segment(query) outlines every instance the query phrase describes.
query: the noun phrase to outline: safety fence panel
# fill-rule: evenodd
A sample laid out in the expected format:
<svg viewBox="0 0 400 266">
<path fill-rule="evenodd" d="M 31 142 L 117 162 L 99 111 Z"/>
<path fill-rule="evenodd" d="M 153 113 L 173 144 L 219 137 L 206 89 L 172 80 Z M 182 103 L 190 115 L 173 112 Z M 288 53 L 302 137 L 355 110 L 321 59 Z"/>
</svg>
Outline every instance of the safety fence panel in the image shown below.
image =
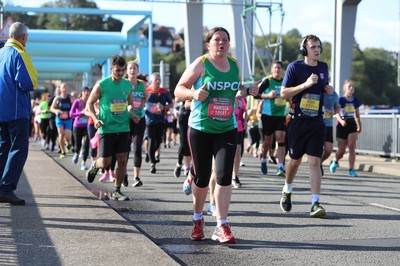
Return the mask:
<svg viewBox="0 0 400 266">
<path fill-rule="evenodd" d="M 400 115 L 392 114 L 365 114 L 361 115 L 362 131 L 358 138 L 356 151 L 358 153 L 379 155 L 400 158 L 400 138 L 399 127 Z M 334 126 L 334 136 L 336 136 L 336 129 Z M 337 142 L 335 139 L 335 147 L 337 147 Z"/>
</svg>

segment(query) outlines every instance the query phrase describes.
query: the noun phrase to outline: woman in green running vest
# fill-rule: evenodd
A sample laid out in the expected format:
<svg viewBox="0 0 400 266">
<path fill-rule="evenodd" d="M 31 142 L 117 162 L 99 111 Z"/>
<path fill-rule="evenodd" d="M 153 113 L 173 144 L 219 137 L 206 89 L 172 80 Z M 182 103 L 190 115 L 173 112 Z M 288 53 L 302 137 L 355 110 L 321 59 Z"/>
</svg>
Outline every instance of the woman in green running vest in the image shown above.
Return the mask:
<svg viewBox="0 0 400 266">
<path fill-rule="evenodd" d="M 216 183 L 215 195 L 217 225 L 211 239 L 224 243 L 236 243 L 235 239 L 230 230 L 230 226 L 226 223 L 232 190 L 232 172 L 237 143 L 237 124 L 234 113 L 235 103 L 235 97 L 245 97 L 249 95 L 256 95 L 258 91 L 257 83 L 253 84 L 248 88 L 243 86 L 240 79 L 239 67 L 236 59 L 228 55 L 230 44 L 230 37 L 228 31 L 221 27 L 216 27 L 207 33 L 205 41 L 208 53 L 196 59 L 184 72 L 175 90 L 175 96 L 183 101 L 192 100 L 191 113 L 189 119 L 189 127 L 188 132 L 189 142 L 193 163 L 190 173 L 184 184 L 184 194 L 190 194 L 189 190 L 193 189 L 194 214 L 193 218 L 194 226 L 191 235 L 192 240 L 204 240 L 203 226 L 204 228 L 203 210 L 208 191 L 208 187 L 211 174 L 213 156 L 215 159 Z"/>
<path fill-rule="evenodd" d="M 146 82 L 137 78 L 139 71 L 139 64 L 135 61 L 128 61 L 127 64 L 127 79 L 131 82 L 135 89 L 132 92 L 132 106 L 133 106 L 135 115 L 139 117 L 140 121 L 136 123 L 130 118 L 130 126 L 131 138 L 133 142 L 134 160 L 134 166 L 133 171 L 134 177 L 132 187 L 137 187 L 142 186 L 142 182 L 139 177 L 142 161 L 142 145 L 145 131 L 146 127 L 145 112 L 144 107 L 147 100 Z M 125 175 L 123 183 L 124 186 L 128 186 L 128 179 L 127 175 Z"/>
</svg>

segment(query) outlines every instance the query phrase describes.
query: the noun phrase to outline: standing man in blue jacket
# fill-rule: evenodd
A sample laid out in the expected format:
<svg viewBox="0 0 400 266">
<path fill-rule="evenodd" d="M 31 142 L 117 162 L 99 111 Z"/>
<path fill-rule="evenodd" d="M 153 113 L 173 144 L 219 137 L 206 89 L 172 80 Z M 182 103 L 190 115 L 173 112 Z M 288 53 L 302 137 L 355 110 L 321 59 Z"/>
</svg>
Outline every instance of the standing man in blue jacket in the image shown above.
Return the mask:
<svg viewBox="0 0 400 266">
<path fill-rule="evenodd" d="M 26 52 L 25 47 L 28 37 L 28 28 L 23 24 L 19 22 L 15 22 L 10 26 L 9 33 L 9 38 L 3 48 L 0 49 L 0 104 L 1 108 L 0 117 L 0 202 L 4 202 L 13 205 L 25 205 L 25 201 L 19 198 L 14 194 L 28 154 L 30 118 L 32 110 L 30 92 L 37 88 L 37 72 L 34 68 L 30 57 Z"/>
</svg>

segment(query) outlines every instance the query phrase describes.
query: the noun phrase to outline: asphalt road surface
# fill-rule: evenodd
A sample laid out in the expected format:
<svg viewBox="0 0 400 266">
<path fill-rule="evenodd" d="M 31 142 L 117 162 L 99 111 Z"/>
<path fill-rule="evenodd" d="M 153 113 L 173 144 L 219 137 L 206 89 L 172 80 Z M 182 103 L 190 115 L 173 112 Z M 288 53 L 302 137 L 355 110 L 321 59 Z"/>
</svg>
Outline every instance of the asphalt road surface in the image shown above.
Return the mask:
<svg viewBox="0 0 400 266">
<path fill-rule="evenodd" d="M 181 265 L 350 265 L 400 265 L 400 177 L 364 172 L 359 172 L 359 178 L 348 177 L 346 169 L 338 168 L 337 173 L 331 174 L 326 168 L 322 186 L 321 204 L 327 211 L 327 216 L 319 219 L 309 217 L 310 207 L 310 195 L 307 163 L 303 162 L 295 179 L 292 197 L 293 205 L 292 213 L 282 213 L 279 204 L 284 178 L 275 176 L 277 166 L 269 164 L 269 172 L 266 176 L 261 173 L 259 159 L 244 155 L 245 166 L 240 168 L 240 177 L 243 187 L 233 191 L 228 221 L 237 240 L 237 245 L 222 245 L 210 239 L 216 222 L 215 217 L 207 216 L 205 207 L 205 241 L 195 242 L 189 239 L 192 226 L 192 198 L 183 194 L 182 185 L 184 179 L 183 172 L 180 178 L 175 178 L 173 173 L 177 158 L 177 145 L 169 149 L 162 149 L 160 162 L 157 166 L 157 174 L 149 173 L 150 165 L 143 160 L 141 178 L 144 185 L 138 188 L 131 188 L 133 173 L 133 155 L 131 154 L 128 166 L 130 181 L 129 187 L 121 189 L 132 201 L 116 202 L 104 199 L 105 194 L 113 189 L 113 183 L 102 184 L 97 180 L 90 184 L 86 182 L 85 171 L 80 171 L 80 162 L 75 165 L 71 163 L 72 153 L 60 161 L 57 153 L 47 153 L 57 162 L 92 192 L 127 220 L 161 248 Z"/>
</svg>

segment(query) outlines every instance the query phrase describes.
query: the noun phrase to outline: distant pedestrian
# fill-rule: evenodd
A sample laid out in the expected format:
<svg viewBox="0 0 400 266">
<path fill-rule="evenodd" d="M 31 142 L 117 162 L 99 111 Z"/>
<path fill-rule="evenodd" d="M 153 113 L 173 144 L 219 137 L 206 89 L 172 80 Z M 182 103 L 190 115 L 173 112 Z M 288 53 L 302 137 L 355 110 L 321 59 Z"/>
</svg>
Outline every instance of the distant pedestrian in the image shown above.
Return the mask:
<svg viewBox="0 0 400 266">
<path fill-rule="evenodd" d="M 134 165 L 133 170 L 133 180 L 132 187 L 139 187 L 144 184 L 140 178 L 140 172 L 142 164 L 142 149 L 145 129 L 146 129 L 145 111 L 144 109 L 147 99 L 148 95 L 146 89 L 146 81 L 138 79 L 137 77 L 139 74 L 139 64 L 135 61 L 129 61 L 127 64 L 127 79 L 131 82 L 134 87 L 132 94 L 132 103 L 134 110 L 135 115 L 139 117 L 140 119 L 138 123 L 136 123 L 130 118 L 130 129 L 131 137 L 133 144 L 133 149 L 134 157 L 133 161 Z M 126 174 L 124 178 L 123 185 L 128 187 L 128 174 Z"/>
<path fill-rule="evenodd" d="M 58 139 L 60 150 L 60 159 L 64 159 L 67 152 L 71 152 L 72 123 L 72 119 L 70 116 L 70 112 L 72 105 L 71 97 L 68 94 L 68 88 L 66 83 L 62 83 L 60 86 L 60 96 L 59 96 L 53 100 L 50 110 L 56 115 L 55 120 L 56 125 L 58 133 Z"/>
<path fill-rule="evenodd" d="M 176 166 L 174 170 L 174 177 L 180 178 L 182 167 L 184 171 L 185 177 L 189 174 L 191 157 L 190 150 L 187 133 L 188 129 L 188 121 L 189 121 L 191 101 L 186 101 L 180 102 L 178 98 L 175 98 L 175 102 L 180 104 L 179 105 L 178 123 L 179 127 L 179 135 L 180 139 L 178 151 L 178 160 Z"/>
<path fill-rule="evenodd" d="M 259 125 L 259 117 L 257 114 L 257 109 L 259 104 L 261 103 L 260 100 L 255 100 L 252 106 L 247 110 L 248 118 L 248 124 L 247 129 L 248 141 L 246 149 L 247 153 L 253 153 L 253 158 L 258 158 L 258 152 L 260 144 L 261 137 Z"/>
<path fill-rule="evenodd" d="M 0 115 L 0 202 L 6 202 L 12 205 L 25 205 L 25 201 L 14 194 L 16 189 L 28 155 L 30 119 L 32 110 L 30 92 L 37 88 L 37 82 L 38 74 L 33 65 L 30 57 L 26 52 L 25 48 L 28 37 L 28 28 L 23 24 L 19 22 L 15 22 L 10 26 L 9 33 L 9 38 L 4 46 L 0 51 L 0 104 L 1 108 Z"/>
<path fill-rule="evenodd" d="M 40 125 L 42 137 L 42 146 L 47 150 L 51 149 L 50 148 L 50 126 L 49 128 L 51 114 L 52 114 L 50 110 L 49 109 L 49 104 L 48 102 L 49 94 L 48 92 L 44 92 L 41 97 L 41 104 L 40 102 L 39 107 L 40 121 L 41 119 Z"/>
<path fill-rule="evenodd" d="M 55 151 L 56 144 L 58 146 L 57 138 L 58 136 L 57 128 L 56 123 L 56 115 L 50 110 L 53 102 L 54 102 L 54 100 L 60 96 L 60 89 L 58 85 L 54 90 L 54 94 L 49 100 L 48 106 L 51 114 L 50 113 L 49 129 L 49 133 L 51 142 L 50 151 L 53 152 Z"/>
<path fill-rule="evenodd" d="M 73 126 L 73 133 L 75 141 L 75 153 L 72 158 L 72 161 L 75 165 L 78 161 L 79 155 L 82 152 L 81 170 L 87 170 L 86 161 L 88 157 L 89 151 L 89 141 L 87 131 L 88 117 L 85 113 L 85 109 L 86 103 L 90 94 L 90 90 L 88 87 L 84 87 L 82 92 L 80 96 L 74 101 L 72 107 L 70 111 L 70 116 L 74 119 Z M 84 148 L 81 150 L 82 146 Z"/>
<path fill-rule="evenodd" d="M 267 154 L 271 146 L 274 148 L 277 141 L 278 143 L 277 155 L 278 161 L 278 167 L 276 175 L 281 176 L 285 176 L 285 145 L 286 125 L 285 120 L 287 100 L 281 97 L 282 74 L 284 70 L 282 61 L 273 61 L 271 65 L 271 75 L 265 77 L 259 87 L 259 99 L 262 99 L 261 112 L 261 116 L 263 140 L 261 159 L 261 171 L 264 175 L 268 173 L 267 162 Z M 275 157 L 273 151 L 270 155 L 271 159 Z"/>
<path fill-rule="evenodd" d="M 235 108 L 234 112 L 236 120 L 238 133 L 237 136 L 237 146 L 235 155 L 234 164 L 232 175 L 232 184 L 234 188 L 241 188 L 242 184 L 239 178 L 239 172 L 240 164 L 242 160 L 242 155 L 245 133 L 246 133 L 248 117 L 247 114 L 246 105 L 247 103 L 245 97 L 237 97 L 235 100 Z"/>
<path fill-rule="evenodd" d="M 339 97 L 330 85 L 325 87 L 329 88 L 329 92 L 325 92 L 324 97 L 323 109 L 324 115 L 324 121 L 326 126 L 326 130 L 324 148 L 323 154 L 321 158 L 321 173 L 324 177 L 323 162 L 328 158 L 329 158 L 333 150 L 333 118 L 340 110 L 339 101 Z M 338 120 L 342 118 L 337 117 Z"/>
<path fill-rule="evenodd" d="M 348 171 L 349 176 L 356 177 L 358 176 L 354 168 L 356 157 L 356 142 L 357 142 L 359 133 L 361 133 L 362 128 L 359 109 L 360 105 L 360 101 L 353 95 L 355 90 L 353 83 L 349 80 L 345 80 L 343 87 L 344 94 L 345 95 L 339 98 L 340 112 L 337 116 L 341 116 L 338 120 L 336 135 L 338 142 L 338 149 L 332 162 L 331 161 L 330 170 L 333 173 L 339 165 L 339 161 L 343 156 L 345 152 L 347 146 L 349 149 L 349 173 Z"/>
<path fill-rule="evenodd" d="M 156 165 L 160 160 L 160 151 L 165 129 L 166 121 L 166 111 L 174 106 L 174 102 L 168 89 L 161 87 L 161 77 L 159 73 L 156 72 L 151 75 L 150 84 L 147 89 L 148 97 L 146 104 L 145 112 L 146 124 L 148 140 L 148 152 L 147 150 L 151 164 L 150 173 L 156 174 Z M 159 153 L 156 155 L 157 151 Z"/>
</svg>

